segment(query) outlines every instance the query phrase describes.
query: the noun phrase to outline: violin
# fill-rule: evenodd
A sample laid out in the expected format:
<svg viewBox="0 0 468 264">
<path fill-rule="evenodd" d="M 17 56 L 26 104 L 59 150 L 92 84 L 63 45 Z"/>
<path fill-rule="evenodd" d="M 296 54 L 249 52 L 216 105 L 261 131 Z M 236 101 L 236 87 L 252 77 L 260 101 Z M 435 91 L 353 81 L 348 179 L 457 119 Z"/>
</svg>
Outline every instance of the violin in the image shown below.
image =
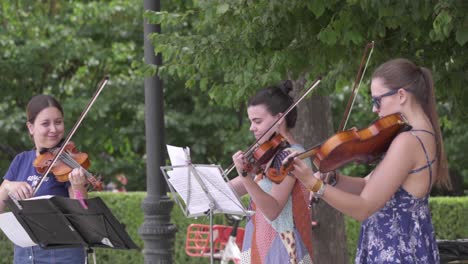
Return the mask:
<svg viewBox="0 0 468 264">
<path fill-rule="evenodd" d="M 100 191 L 103 189 L 103 185 L 101 181 L 93 176 L 90 172 L 87 171 L 91 163 L 90 162 L 87 153 L 79 152 L 73 142 L 69 141 L 64 147 L 62 152 L 55 163 L 52 166 L 51 171 L 58 182 L 67 182 L 69 173 L 75 168 L 81 167 L 84 169 L 87 182 L 91 185 L 93 189 Z M 58 152 L 58 146 L 50 149 L 44 149 L 40 151 L 40 155 L 34 160 L 33 165 L 40 174 L 44 174 Z"/>
<path fill-rule="evenodd" d="M 259 145 L 250 153 L 246 156 L 246 162 L 244 163 L 243 174 L 245 177 L 247 172 L 253 172 L 256 174 L 262 170 L 261 166 L 268 162 L 277 152 L 278 150 L 289 146 L 288 142 L 280 133 L 276 133 L 271 136 L 269 140 Z"/>
<path fill-rule="evenodd" d="M 297 157 L 303 159 L 310 157 L 316 167 L 321 172 L 329 172 L 337 169 L 351 162 L 370 163 L 381 157 L 387 150 L 393 140 L 399 133 L 410 130 L 412 128 L 400 113 L 395 113 L 381 118 L 375 121 L 365 129 L 358 130 L 354 128 L 337 133 L 322 143 L 294 156 L 289 158 L 287 162 L 283 164 L 279 170 L 275 168 L 269 168 L 266 175 L 274 182 L 281 182 L 289 172 L 293 170 L 293 160 Z"/>
</svg>

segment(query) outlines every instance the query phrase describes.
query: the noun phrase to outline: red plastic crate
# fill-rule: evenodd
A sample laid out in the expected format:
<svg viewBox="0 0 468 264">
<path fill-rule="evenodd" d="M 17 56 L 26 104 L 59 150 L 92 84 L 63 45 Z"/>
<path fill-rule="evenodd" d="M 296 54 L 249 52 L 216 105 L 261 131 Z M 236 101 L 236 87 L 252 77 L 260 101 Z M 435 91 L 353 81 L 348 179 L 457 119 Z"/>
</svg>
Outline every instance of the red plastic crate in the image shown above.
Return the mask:
<svg viewBox="0 0 468 264">
<path fill-rule="evenodd" d="M 209 225 L 201 224 L 192 224 L 188 226 L 185 247 L 186 254 L 190 256 L 201 257 L 209 257 L 211 252 L 210 251 L 210 229 Z M 226 244 L 233 228 L 234 227 L 222 225 L 213 225 L 213 251 L 214 257 L 219 258 L 222 251 L 223 251 Z M 238 226 L 236 239 L 236 243 L 241 250 L 242 246 L 244 235 L 244 229 Z"/>
</svg>

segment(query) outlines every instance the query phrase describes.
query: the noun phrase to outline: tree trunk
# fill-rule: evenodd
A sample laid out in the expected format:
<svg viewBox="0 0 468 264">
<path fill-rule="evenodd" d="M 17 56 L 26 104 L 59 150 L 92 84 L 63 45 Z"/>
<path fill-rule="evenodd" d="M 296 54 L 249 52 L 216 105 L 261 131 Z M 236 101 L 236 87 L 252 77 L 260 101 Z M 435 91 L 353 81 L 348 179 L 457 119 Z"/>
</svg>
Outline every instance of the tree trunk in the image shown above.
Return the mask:
<svg viewBox="0 0 468 264">
<path fill-rule="evenodd" d="M 330 263 L 348 263 L 347 248 L 344 218 L 342 214 L 327 204 L 323 200 L 313 204 L 312 213 L 312 219 L 319 224 L 312 229 L 313 236 L 312 238 L 313 248 L 313 260 L 315 264 Z M 333 127 L 330 103 L 328 97 L 320 96 L 313 92 L 313 95 L 304 99 L 298 106 L 298 119 L 294 130 L 294 134 L 298 142 L 303 144 L 306 149 L 310 148 L 332 136 L 334 132 Z M 297 84 L 295 87 L 296 98 L 303 94 L 304 89 L 302 89 L 303 85 Z"/>
</svg>

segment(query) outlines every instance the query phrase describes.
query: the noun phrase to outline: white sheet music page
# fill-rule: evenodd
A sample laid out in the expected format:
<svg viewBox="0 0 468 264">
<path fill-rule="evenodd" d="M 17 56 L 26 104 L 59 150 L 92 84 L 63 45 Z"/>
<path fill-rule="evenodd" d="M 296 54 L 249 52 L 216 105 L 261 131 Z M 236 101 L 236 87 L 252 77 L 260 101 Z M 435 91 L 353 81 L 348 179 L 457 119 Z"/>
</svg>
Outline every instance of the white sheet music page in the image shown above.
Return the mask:
<svg viewBox="0 0 468 264">
<path fill-rule="evenodd" d="M 169 182 L 184 201 L 188 211 L 191 215 L 203 213 L 207 212 L 210 208 L 210 199 L 206 193 L 207 191 L 215 201 L 217 205 L 215 209 L 232 212 L 243 212 L 243 206 L 237 197 L 224 179 L 220 167 L 212 165 L 192 165 L 190 159 L 189 149 L 167 145 L 167 148 L 173 169 L 172 171 L 168 171 Z M 206 192 L 191 171 L 193 168 L 200 177 L 202 182 L 206 188 Z M 182 166 L 180 167 L 173 167 L 175 166 Z"/>
<path fill-rule="evenodd" d="M 190 172 L 188 165 L 192 162 L 189 160 L 190 150 L 187 148 L 178 147 L 167 145 L 168 152 L 172 166 L 185 166 L 180 168 L 175 167 L 172 171 L 168 171 L 167 173 L 169 177 L 168 181 L 174 188 L 183 200 L 190 214 L 198 214 L 206 212 L 209 208 L 209 200 L 206 196 L 201 186 Z"/>
<path fill-rule="evenodd" d="M 187 146 L 187 148 L 178 147 L 170 145 L 167 145 L 167 148 L 172 167 L 173 166 L 187 165 L 190 161 L 190 150 Z"/>
<path fill-rule="evenodd" d="M 243 206 L 240 201 L 229 186 L 225 181 L 223 177 L 222 172 L 219 167 L 215 166 L 204 166 L 196 165 L 196 169 L 205 185 L 210 191 L 210 193 L 216 202 L 218 206 L 218 208 L 225 212 L 242 212 Z"/>
<path fill-rule="evenodd" d="M 30 237 L 18 221 L 12 212 L 8 212 L 6 213 L 0 214 L 0 227 L 7 237 L 15 244 L 22 247 L 28 247 L 38 245 L 34 243 Z"/>
<path fill-rule="evenodd" d="M 193 176 L 189 176 L 188 168 L 174 168 L 174 170 L 167 172 L 169 176 L 169 181 L 170 183 L 183 200 L 188 210 L 189 214 L 202 214 L 206 212 L 209 208 L 210 201 L 204 192 L 201 186 Z"/>
</svg>

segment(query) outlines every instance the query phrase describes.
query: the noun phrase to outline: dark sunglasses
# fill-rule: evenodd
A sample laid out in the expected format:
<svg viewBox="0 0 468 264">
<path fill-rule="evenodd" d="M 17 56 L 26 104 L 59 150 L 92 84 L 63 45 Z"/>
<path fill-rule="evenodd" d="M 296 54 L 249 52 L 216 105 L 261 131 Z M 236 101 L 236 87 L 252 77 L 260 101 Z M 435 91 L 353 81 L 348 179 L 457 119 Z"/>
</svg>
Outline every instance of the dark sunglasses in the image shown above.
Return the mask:
<svg viewBox="0 0 468 264">
<path fill-rule="evenodd" d="M 393 95 L 397 93 L 399 89 L 392 89 L 394 90 L 390 90 L 390 91 L 378 96 L 372 96 L 371 102 L 372 100 L 372 104 L 376 109 L 380 109 L 381 103 L 381 99 L 384 97 Z"/>
</svg>

